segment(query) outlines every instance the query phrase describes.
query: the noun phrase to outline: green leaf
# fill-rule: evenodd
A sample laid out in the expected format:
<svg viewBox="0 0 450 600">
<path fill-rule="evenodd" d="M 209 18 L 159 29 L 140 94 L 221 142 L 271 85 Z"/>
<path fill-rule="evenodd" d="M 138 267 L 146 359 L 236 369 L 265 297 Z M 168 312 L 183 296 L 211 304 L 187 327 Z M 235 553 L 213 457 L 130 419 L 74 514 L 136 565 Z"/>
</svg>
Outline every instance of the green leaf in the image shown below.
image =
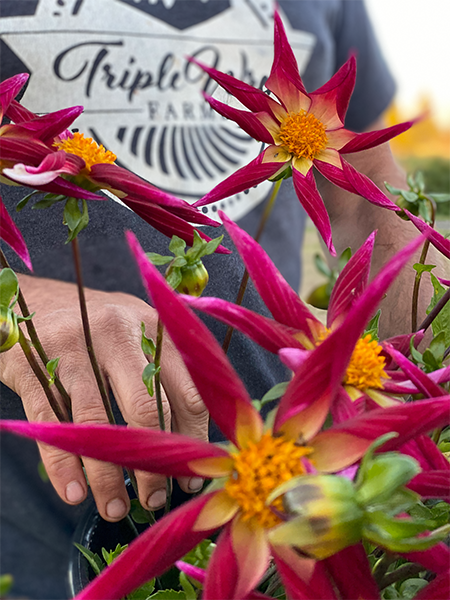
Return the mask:
<svg viewBox="0 0 450 600">
<path fill-rule="evenodd" d="M 363 337 L 368 334 L 370 334 L 372 338 L 372 340 L 374 340 L 378 342 L 379 338 L 378 332 L 379 324 L 379 320 L 381 313 L 381 309 L 379 309 L 372 319 L 368 323 L 364 332 Z"/>
<path fill-rule="evenodd" d="M 184 256 L 177 256 L 177 257 L 173 259 L 172 264 L 171 266 L 174 268 L 180 268 L 185 266 L 189 263 L 188 262 Z"/>
<path fill-rule="evenodd" d="M 153 380 L 155 375 L 160 371 L 160 367 L 155 367 L 154 363 L 148 363 L 144 370 L 142 375 L 142 379 L 145 385 L 150 396 L 153 396 L 154 392 L 153 387 Z"/>
<path fill-rule="evenodd" d="M 14 581 L 13 576 L 10 574 L 2 574 L 4 575 L 0 575 L 0 598 L 4 598 L 10 591 L 13 585 Z"/>
<path fill-rule="evenodd" d="M 433 321 L 431 325 L 434 337 L 437 337 L 443 331 L 445 335 L 444 339 L 446 347 L 450 346 L 450 301 L 448 301 Z M 431 273 L 431 279 L 434 290 L 434 295 L 426 312 L 428 315 L 436 305 L 442 296 L 446 293 L 446 289 L 442 286 L 437 278 Z"/>
<path fill-rule="evenodd" d="M 419 198 L 418 194 L 414 193 L 416 192 L 402 190 L 401 189 L 400 194 L 407 202 L 412 203 L 416 202 Z"/>
<path fill-rule="evenodd" d="M 281 382 L 272 387 L 263 397 L 260 402 L 262 407 L 263 406 L 268 403 L 281 397 L 285 392 L 290 382 Z"/>
<path fill-rule="evenodd" d="M 82 199 L 82 210 L 79 209 L 78 202 L 75 198 L 68 198 L 64 210 L 64 223 L 69 227 L 69 234 L 66 243 L 72 242 L 82 230 L 87 227 L 89 222 L 88 207 L 86 200 Z"/>
<path fill-rule="evenodd" d="M 216 546 L 210 539 L 205 539 L 196 546 L 188 553 L 182 558 L 183 561 L 195 566 L 206 569 L 213 551 Z"/>
<path fill-rule="evenodd" d="M 330 277 L 332 273 L 331 269 L 320 254 L 315 254 L 314 257 L 314 263 L 318 271 L 327 277 Z"/>
<path fill-rule="evenodd" d="M 35 190 L 20 200 L 16 206 L 16 212 L 20 212 L 27 204 L 31 198 L 35 195 L 42 192 Z"/>
<path fill-rule="evenodd" d="M 99 575 L 100 573 L 106 566 L 99 555 L 93 552 L 87 548 L 77 543 L 74 543 L 75 547 L 80 551 L 87 560 L 91 566 L 95 574 Z"/>
<path fill-rule="evenodd" d="M 420 201 L 419 204 L 419 215 L 429 224 L 431 224 L 432 220 L 432 216 L 431 211 L 430 204 L 427 200 L 425 201 Z"/>
<path fill-rule="evenodd" d="M 131 499 L 131 504 L 130 515 L 135 523 L 140 524 L 153 523 L 151 516 L 147 510 L 143 508 L 138 499 Z"/>
<path fill-rule="evenodd" d="M 46 209 L 61 201 L 64 197 L 59 197 L 59 196 L 55 198 L 51 198 L 45 197 L 42 199 L 33 204 L 32 209 L 35 210 Z"/>
<path fill-rule="evenodd" d="M 182 239 L 175 235 L 174 235 L 171 240 L 169 244 L 169 250 L 176 256 L 184 256 L 186 246 L 186 242 Z"/>
<path fill-rule="evenodd" d="M 150 252 L 149 252 L 145 254 L 149 260 L 153 265 L 158 266 L 164 265 L 169 263 L 173 260 L 173 256 L 163 256 L 156 253 Z"/>
<path fill-rule="evenodd" d="M 392 194 L 396 196 L 399 196 L 403 190 L 394 187 L 389 184 L 390 183 L 384 182 L 384 184 L 387 190 Z"/>
<path fill-rule="evenodd" d="M 156 347 L 154 342 L 151 338 L 147 338 L 145 334 L 145 323 L 141 321 L 141 348 L 144 354 L 152 356 L 154 358 L 156 350 Z"/>
<path fill-rule="evenodd" d="M 210 255 L 214 253 L 222 241 L 224 236 L 222 235 L 218 237 L 213 239 L 206 243 L 206 244 L 204 248 L 202 256 Z"/>
<path fill-rule="evenodd" d="M 60 358 L 60 357 L 56 358 L 48 361 L 46 365 L 46 369 L 50 377 L 50 381 L 49 379 L 50 384 L 53 384 L 55 380 L 56 370 L 57 369 Z"/>
<path fill-rule="evenodd" d="M 19 291 L 19 286 L 17 277 L 15 273 L 12 269 L 8 268 L 3 268 L 0 272 L 0 306 L 10 307 L 10 305 L 17 296 Z"/>
<path fill-rule="evenodd" d="M 38 464 L 38 473 L 40 478 L 44 483 L 48 483 L 50 480 L 47 472 L 45 468 L 44 464 L 41 459 Z"/>
<path fill-rule="evenodd" d="M 352 252 L 350 246 L 343 251 L 338 260 L 338 270 L 341 271 L 345 266 L 350 259 L 352 255 Z"/>
<path fill-rule="evenodd" d="M 185 591 L 176 591 L 172 589 L 166 589 L 164 590 L 158 590 L 154 595 L 149 596 L 149 600 L 187 600 Z"/>
<path fill-rule="evenodd" d="M 435 265 L 430 265 L 418 263 L 414 263 L 413 267 L 418 274 L 422 274 L 424 272 L 431 272 L 435 267 Z"/>
<path fill-rule="evenodd" d="M 415 181 L 414 177 L 410 172 L 407 176 L 407 183 L 410 188 L 414 188 L 415 186 Z"/>
<path fill-rule="evenodd" d="M 414 338 L 411 338 L 410 343 L 410 347 L 411 359 L 412 357 L 414 363 L 419 364 L 424 364 L 423 358 L 421 353 L 415 348 L 414 343 Z"/>
<path fill-rule="evenodd" d="M 197 595 L 195 590 L 188 578 L 184 572 L 180 572 L 179 581 L 180 579 L 180 585 L 185 593 L 186 597 L 186 600 L 197 600 Z"/>
<path fill-rule="evenodd" d="M 432 194 L 428 194 L 428 196 L 438 203 L 443 202 L 449 202 L 450 200 L 450 194 L 446 193 L 434 193 Z"/>
<path fill-rule="evenodd" d="M 108 551 L 104 548 L 102 548 L 102 554 L 107 566 L 108 566 L 125 550 L 128 546 L 128 544 L 122 546 L 119 542 L 115 549 L 110 551 Z"/>
<path fill-rule="evenodd" d="M 127 600 L 146 600 L 151 597 L 155 587 L 155 579 L 153 579 L 141 586 L 133 592 L 127 595 Z"/>
<path fill-rule="evenodd" d="M 425 182 L 424 178 L 423 173 L 422 171 L 417 171 L 415 177 L 415 183 L 418 190 L 422 193 L 425 191 Z"/>
<path fill-rule="evenodd" d="M 402 583 L 399 590 L 401 599 L 410 600 L 414 598 L 420 590 L 424 588 L 429 582 L 425 579 L 422 579 L 417 577 L 408 579 Z"/>
</svg>

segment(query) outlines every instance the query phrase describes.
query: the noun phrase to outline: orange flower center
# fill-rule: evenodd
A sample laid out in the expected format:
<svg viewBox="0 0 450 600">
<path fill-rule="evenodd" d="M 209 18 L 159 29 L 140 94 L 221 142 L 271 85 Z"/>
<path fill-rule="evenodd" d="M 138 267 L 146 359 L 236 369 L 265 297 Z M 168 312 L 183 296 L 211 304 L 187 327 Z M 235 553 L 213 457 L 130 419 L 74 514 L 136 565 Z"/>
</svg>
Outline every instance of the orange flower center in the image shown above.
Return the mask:
<svg viewBox="0 0 450 600">
<path fill-rule="evenodd" d="M 82 158 L 86 164 L 86 169 L 89 171 L 94 164 L 105 163 L 110 164 L 114 163 L 117 157 L 112 152 L 105 149 L 103 145 L 99 145 L 91 138 L 85 138 L 83 133 L 75 132 L 71 138 L 68 138 L 59 142 L 55 142 L 54 145 L 59 149 L 78 156 Z"/>
<path fill-rule="evenodd" d="M 362 390 L 367 388 L 378 389 L 382 389 L 383 385 L 381 379 L 389 377 L 384 370 L 385 364 L 385 358 L 380 355 L 382 348 L 368 333 L 364 338 L 360 338 L 357 343 L 353 352 L 344 380 L 344 385 L 350 385 Z"/>
<path fill-rule="evenodd" d="M 305 472 L 301 459 L 312 452 L 312 448 L 296 445 L 294 441 L 281 437 L 275 437 L 269 432 L 264 434 L 259 442 L 250 444 L 244 449 L 231 455 L 234 460 L 234 469 L 232 474 L 225 484 L 226 491 L 240 506 L 243 520 L 255 519 L 259 525 L 265 528 L 270 528 L 280 523 L 280 519 L 266 504 L 266 500 L 270 493 L 284 482 Z M 281 511 L 283 507 L 281 497 L 276 499 L 271 506 Z"/>
<path fill-rule="evenodd" d="M 307 158 L 311 160 L 326 147 L 328 140 L 324 124 L 312 114 L 302 110 L 297 113 L 289 113 L 280 126 L 279 136 L 282 143 L 290 153 L 294 155 L 298 158 Z"/>
</svg>

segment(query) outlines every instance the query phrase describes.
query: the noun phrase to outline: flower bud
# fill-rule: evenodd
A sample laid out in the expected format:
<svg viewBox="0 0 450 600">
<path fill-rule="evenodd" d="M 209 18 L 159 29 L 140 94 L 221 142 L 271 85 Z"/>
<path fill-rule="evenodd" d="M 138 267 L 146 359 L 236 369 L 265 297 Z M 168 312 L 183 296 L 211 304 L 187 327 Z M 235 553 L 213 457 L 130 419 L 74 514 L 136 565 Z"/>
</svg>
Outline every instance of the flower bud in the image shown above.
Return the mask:
<svg viewBox="0 0 450 600">
<path fill-rule="evenodd" d="M 191 265 L 187 264 L 180 269 L 182 279 L 176 289 L 181 293 L 198 297 L 201 295 L 207 284 L 209 279 L 209 275 L 203 263 L 200 260 Z"/>
<path fill-rule="evenodd" d="M 13 347 L 17 342 L 19 338 L 19 328 L 17 320 L 17 315 L 9 308 L 5 306 L 0 306 L 0 352 L 6 351 Z"/>
<path fill-rule="evenodd" d="M 343 548 L 354 544 L 360 540 L 364 513 L 358 505 L 355 498 L 355 491 L 352 482 L 343 477 L 331 475 L 313 475 L 298 477 L 277 488 L 268 500 L 273 501 L 274 497 L 283 494 L 283 504 L 288 517 L 286 522 L 270 531 L 269 537 L 272 544 L 286 544 L 300 548 L 304 552 L 319 560 L 329 557 Z"/>
</svg>

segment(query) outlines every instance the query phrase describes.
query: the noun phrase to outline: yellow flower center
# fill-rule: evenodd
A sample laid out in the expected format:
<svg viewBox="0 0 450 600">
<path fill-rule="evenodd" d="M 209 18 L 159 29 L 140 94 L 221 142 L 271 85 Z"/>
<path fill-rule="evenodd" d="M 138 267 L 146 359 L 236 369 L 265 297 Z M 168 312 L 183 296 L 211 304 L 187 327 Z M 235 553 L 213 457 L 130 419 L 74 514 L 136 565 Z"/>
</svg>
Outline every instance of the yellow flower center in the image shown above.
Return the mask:
<svg viewBox="0 0 450 600">
<path fill-rule="evenodd" d="M 105 163 L 110 164 L 114 163 L 117 157 L 114 153 L 105 149 L 103 145 L 99 145 L 91 138 L 85 138 L 83 133 L 75 132 L 72 137 L 53 144 L 59 149 L 74 154 L 80 157 L 85 161 L 88 172 L 94 164 Z"/>
<path fill-rule="evenodd" d="M 289 113 L 285 120 L 281 123 L 280 127 L 279 136 L 282 143 L 290 153 L 295 155 L 298 158 L 307 158 L 311 160 L 326 147 L 328 140 L 324 124 L 312 114 L 302 110 L 297 113 Z"/>
<path fill-rule="evenodd" d="M 369 388 L 378 389 L 384 387 L 380 379 L 389 377 L 384 371 L 385 363 L 385 358 L 380 355 L 382 348 L 376 340 L 372 340 L 371 334 L 367 334 L 364 338 L 359 339 L 355 347 L 344 380 L 344 385 L 350 385 L 362 390 Z"/>
<path fill-rule="evenodd" d="M 270 493 L 282 483 L 306 472 L 301 459 L 312 452 L 312 448 L 296 445 L 294 441 L 281 437 L 275 437 L 269 432 L 264 434 L 259 442 L 250 444 L 243 450 L 232 454 L 234 461 L 234 471 L 225 484 L 226 491 L 240 506 L 243 519 L 248 520 L 254 518 L 261 527 L 270 528 L 280 523 L 280 518 L 266 504 L 266 500 Z M 281 496 L 275 500 L 271 506 L 280 511 L 283 509 Z"/>
</svg>

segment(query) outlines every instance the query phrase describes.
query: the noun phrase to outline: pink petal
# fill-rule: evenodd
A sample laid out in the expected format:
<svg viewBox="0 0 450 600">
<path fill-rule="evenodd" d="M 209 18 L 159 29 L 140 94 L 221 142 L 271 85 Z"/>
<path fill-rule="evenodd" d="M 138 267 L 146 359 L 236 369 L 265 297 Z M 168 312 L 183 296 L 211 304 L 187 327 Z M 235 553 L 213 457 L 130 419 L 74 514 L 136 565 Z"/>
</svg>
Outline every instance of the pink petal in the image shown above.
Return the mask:
<svg viewBox="0 0 450 600">
<path fill-rule="evenodd" d="M 436 445 L 427 435 L 421 435 L 405 444 L 401 448 L 401 452 L 404 454 L 408 454 L 418 461 L 423 471 L 438 470 L 445 470 L 450 471 L 450 464 Z"/>
<path fill-rule="evenodd" d="M 162 574 L 177 560 L 183 556 L 205 538 L 209 536 L 213 531 L 193 531 L 193 526 L 198 515 L 207 501 L 210 495 L 202 495 L 184 504 L 180 507 L 172 511 L 148 529 L 129 545 L 127 549 L 86 588 L 76 596 L 76 600 L 97 600 L 101 598 L 111 600 L 120 600 L 132 591 L 154 577 Z"/>
<path fill-rule="evenodd" d="M 31 260 L 25 241 L 20 231 L 11 218 L 0 196 L 0 238 L 11 247 L 14 251 L 23 261 L 28 268 L 33 271 Z"/>
<path fill-rule="evenodd" d="M 181 355 L 196 387 L 216 424 L 233 443 L 238 443 L 240 429 L 245 429 L 250 439 L 259 440 L 262 430 L 262 419 L 251 404 L 251 400 L 243 384 L 232 367 L 217 341 L 207 328 L 177 296 L 167 284 L 155 267 L 150 263 L 132 232 L 127 232 L 127 240 L 139 266 L 143 280 L 158 312 L 171 338 Z"/>
<path fill-rule="evenodd" d="M 237 225 L 222 212 L 219 212 L 221 218 L 242 259 L 257 290 L 267 307 L 278 322 L 301 331 L 308 335 L 310 330 L 310 324 L 319 322 L 300 299 L 297 294 L 289 285 L 275 266 L 267 254 L 254 239 Z"/>
<path fill-rule="evenodd" d="M 235 597 L 236 582 L 238 578 L 239 568 L 233 550 L 231 540 L 231 524 L 229 524 L 221 533 L 217 541 L 217 546 L 214 551 L 209 562 L 202 597 L 205 600 L 217 600 L 228 599 L 233 600 Z"/>
<path fill-rule="evenodd" d="M 206 571 L 201 568 L 181 560 L 180 561 L 176 561 L 175 565 L 177 568 L 188 576 L 194 579 L 200 583 L 204 584 L 206 577 Z"/>
<path fill-rule="evenodd" d="M 46 144 L 51 144 L 55 138 L 66 131 L 77 117 L 83 112 L 84 106 L 75 106 L 41 116 L 35 116 L 34 119 L 20 122 L 17 127 L 28 132 Z M 11 111 L 9 109 L 8 117 Z"/>
<path fill-rule="evenodd" d="M 351 165 L 341 157 L 344 176 L 356 192 L 356 193 L 365 198 L 375 205 L 395 211 L 400 211 L 401 209 L 388 198 L 368 177 L 361 173 L 360 173 Z"/>
<path fill-rule="evenodd" d="M 407 485 L 408 488 L 421 495 L 423 499 L 436 498 L 445 500 L 450 501 L 450 470 L 442 470 L 432 472 L 420 473 L 413 478 Z"/>
<path fill-rule="evenodd" d="M 103 201 L 108 199 L 88 191 L 81 187 L 66 180 L 63 177 L 59 176 L 52 181 L 42 186 L 35 185 L 34 187 L 39 190 L 65 196 L 85 199 L 90 200 Z"/>
<path fill-rule="evenodd" d="M 434 579 L 418 592 L 415 596 L 415 600 L 442 600 L 446 598 L 450 598 L 450 571 L 448 571 L 443 573 Z"/>
<path fill-rule="evenodd" d="M 282 348 L 289 345 L 302 347 L 295 337 L 296 330 L 286 327 L 278 322 L 253 312 L 245 308 L 218 298 L 183 296 L 183 300 L 194 309 L 199 310 L 242 332 L 259 345 L 272 353 L 276 353 Z"/>
<path fill-rule="evenodd" d="M 378 588 L 372 576 L 369 563 L 362 543 L 347 548 L 324 560 L 325 565 L 333 580 L 342 598 L 350 599 L 379 600 L 380 597 Z M 351 565 L 351 576 L 349 576 L 349 565 Z"/>
<path fill-rule="evenodd" d="M 414 337 L 414 348 L 418 346 L 422 340 L 424 336 L 424 332 L 425 331 L 421 330 L 414 333 L 408 334 L 403 334 L 386 339 L 381 344 L 388 343 L 393 347 L 404 355 L 409 357 L 410 351 L 410 343 L 412 338 Z M 392 369 L 396 368 L 395 363 L 391 357 L 387 353 L 383 352 L 386 360 L 386 369 Z"/>
<path fill-rule="evenodd" d="M 199 207 L 217 201 L 250 188 L 272 177 L 280 168 L 280 162 L 263 162 L 264 156 L 262 152 L 258 157 L 245 166 L 238 170 L 220 183 L 199 200 L 192 206 Z"/>
<path fill-rule="evenodd" d="M 373 232 L 359 249 L 350 259 L 340 274 L 333 289 L 331 294 L 327 316 L 327 324 L 329 328 L 334 324 L 338 324 L 338 317 L 340 322 L 348 312 L 354 302 L 361 294 L 367 286 L 370 270 L 370 265 L 376 232 Z"/>
<path fill-rule="evenodd" d="M 450 562 L 450 548 L 445 543 L 441 542 L 430 548 L 424 551 L 417 551 L 403 554 L 401 555 L 409 561 L 417 563 L 425 567 L 425 569 L 432 571 L 438 574 L 448 573 Z"/>
<path fill-rule="evenodd" d="M 266 115 L 268 113 L 254 113 L 237 109 L 225 104 L 204 93 L 204 97 L 214 110 L 226 118 L 232 120 L 238 124 L 240 128 L 244 130 L 251 137 L 267 144 L 273 144 L 274 142 L 273 137 L 258 117 L 259 114 Z M 275 120 L 274 125 L 278 123 Z"/>
<path fill-rule="evenodd" d="M 442 254 L 448 258 L 450 258 L 450 239 L 446 238 L 434 229 L 427 224 L 421 219 L 412 215 L 409 211 L 405 210 L 406 214 L 419 231 L 424 234 L 427 238 Z"/>
<path fill-rule="evenodd" d="M 19 163 L 15 164 L 13 168 L 3 168 L 3 174 L 13 180 L 21 183 L 27 186 L 42 186 L 52 181 L 60 174 L 66 174 L 77 175 L 85 164 L 81 158 L 66 154 L 63 150 L 46 155 L 37 167 L 29 166 Z"/>
<path fill-rule="evenodd" d="M 293 371 L 297 371 L 304 362 L 309 356 L 311 351 L 309 350 L 304 350 L 297 348 L 285 347 L 281 348 L 278 354 L 281 360 L 289 369 Z"/>
<path fill-rule="evenodd" d="M 318 231 L 325 243 L 332 256 L 336 255 L 332 240 L 331 227 L 329 217 L 324 205 L 321 197 L 317 189 L 312 170 L 309 171 L 306 176 L 294 168 L 292 172 L 295 191 L 303 207 L 312 220 Z"/>
<path fill-rule="evenodd" d="M 356 403 L 352 402 L 350 397 L 344 388 L 345 387 L 340 387 L 337 392 L 335 398 L 331 407 L 331 414 L 333 419 L 333 423 L 336 424 L 343 422 L 358 415 L 358 411 Z"/>
<path fill-rule="evenodd" d="M 340 122 L 338 126 L 343 126 L 345 117 L 350 99 L 354 88 L 356 77 L 356 60 L 353 54 L 333 76 L 331 79 L 310 95 L 312 99 L 311 112 L 314 112 L 314 107 L 317 101 L 317 97 L 321 97 L 334 105 L 334 110 L 338 117 Z M 330 126 L 329 129 L 335 129 Z"/>
<path fill-rule="evenodd" d="M 34 113 L 15 100 L 12 101 L 7 110 L 7 115 L 10 120 L 15 124 L 19 124 L 23 122 L 35 119 L 38 115 Z"/>
<path fill-rule="evenodd" d="M 390 355 L 398 364 L 404 373 L 419 390 L 427 397 L 436 397 L 445 395 L 447 393 L 432 381 L 422 370 L 411 362 L 400 352 L 393 347 L 386 343 L 383 345 L 383 349 L 390 354 Z"/>
<path fill-rule="evenodd" d="M 374 147 L 384 143 L 407 130 L 416 122 L 414 121 L 410 121 L 401 123 L 384 129 L 356 134 L 355 137 L 340 149 L 340 153 L 345 154 L 360 151 Z"/>
<path fill-rule="evenodd" d="M 0 424 L 0 430 L 8 431 L 49 444 L 76 455 L 89 457 L 127 467 L 175 477 L 195 475 L 199 473 L 191 468 L 188 463 L 195 460 L 214 457 L 221 458 L 228 458 L 228 453 L 217 446 L 186 436 L 141 428 L 132 428 L 121 426 L 48 423 L 29 423 L 25 421 L 3 420 Z"/>
<path fill-rule="evenodd" d="M 14 76 L 5 80 L 0 83 L 0 122 L 2 121 L 5 114 L 9 106 L 15 97 L 19 92 L 29 78 L 29 74 L 25 73 L 21 73 Z"/>
<path fill-rule="evenodd" d="M 299 600 L 331 600 L 337 598 L 323 563 L 307 558 L 302 557 L 293 549 L 286 546 L 272 546 L 272 552 L 276 566 L 286 590 L 288 598 Z"/>
</svg>

